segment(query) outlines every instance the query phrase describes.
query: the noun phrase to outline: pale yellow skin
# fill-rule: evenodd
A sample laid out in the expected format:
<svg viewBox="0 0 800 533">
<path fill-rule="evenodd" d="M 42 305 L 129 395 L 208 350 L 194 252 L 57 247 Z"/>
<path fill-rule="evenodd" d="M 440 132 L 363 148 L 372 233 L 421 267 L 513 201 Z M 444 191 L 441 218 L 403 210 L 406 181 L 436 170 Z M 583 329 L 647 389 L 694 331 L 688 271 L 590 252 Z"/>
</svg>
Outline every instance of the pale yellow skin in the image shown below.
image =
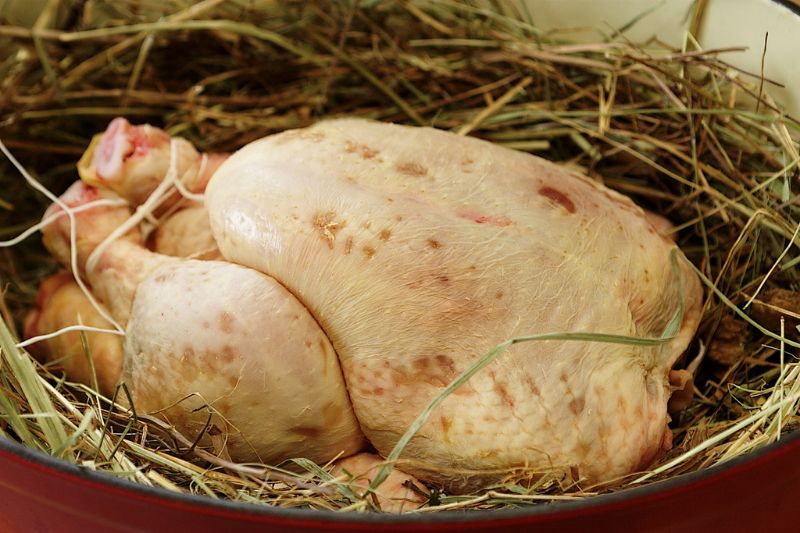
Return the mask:
<svg viewBox="0 0 800 533">
<path fill-rule="evenodd" d="M 71 331 L 35 344 L 29 349 L 42 361 L 59 366 L 71 380 L 96 387 L 102 393 L 110 397 L 113 393 L 121 375 L 123 360 L 123 351 L 121 337 L 108 333 L 84 332 L 86 346 L 81 338 L 81 332 Z M 66 327 L 78 324 L 99 328 L 108 327 L 107 322 L 90 303 L 70 274 L 66 272 L 60 272 L 42 281 L 36 308 L 29 313 L 25 320 L 25 337 L 29 338 L 44 334 L 48 334 Z"/>
<path fill-rule="evenodd" d="M 261 139 L 236 152 L 215 173 L 205 193 L 212 231 L 224 258 L 273 275 L 309 308 L 336 348 L 360 427 L 379 452 L 386 455 L 421 411 L 456 376 L 501 341 L 518 335 L 569 331 L 658 337 L 678 308 L 679 286 L 685 294 L 685 310 L 679 335 L 660 347 L 557 341 L 517 344 L 442 403 L 403 453 L 430 466 L 413 468 L 411 473 L 457 490 L 485 482 L 488 476 L 452 475 L 449 469 L 472 471 L 501 470 L 525 466 L 539 470 L 574 468 L 591 481 L 605 481 L 648 466 L 670 443 L 666 405 L 670 394 L 668 371 L 687 345 L 698 323 L 701 291 L 697 278 L 679 258 L 677 278 L 669 259 L 676 245 L 658 234 L 641 210 L 625 197 L 542 159 L 432 129 L 402 127 L 357 120 L 338 120 Z"/>
<path fill-rule="evenodd" d="M 657 348 L 559 341 L 515 345 L 439 406 L 405 451 L 409 472 L 458 492 L 502 478 L 512 469 L 574 470 L 590 481 L 607 481 L 647 466 L 669 446 L 667 402 L 670 395 L 669 372 L 697 327 L 701 290 L 697 279 L 679 257 L 677 275 L 669 261 L 675 247 L 629 199 L 544 160 L 435 130 L 406 128 L 357 120 L 341 120 L 269 137 L 237 151 L 214 175 L 205 196 L 213 235 L 225 261 L 205 263 L 214 282 L 203 286 L 198 264 L 150 254 L 134 241 L 112 245 L 91 277 L 94 289 L 130 325 L 126 351 L 128 378 L 155 400 L 147 409 L 171 406 L 168 400 L 196 391 L 208 404 L 228 397 L 249 363 L 265 376 L 275 373 L 254 358 L 224 362 L 225 344 L 217 336 L 203 334 L 201 314 L 211 321 L 236 303 L 243 306 L 247 332 L 294 332 L 295 326 L 283 309 L 291 305 L 307 309 L 314 324 L 280 341 L 286 353 L 302 354 L 309 332 L 320 333 L 335 349 L 349 396 L 336 405 L 353 406 L 361 431 L 384 456 L 419 413 L 451 380 L 499 342 L 517 335 L 569 331 L 657 337 L 678 308 L 678 287 L 682 287 L 685 311 L 678 336 Z M 298 442 L 288 424 L 261 433 L 256 407 L 246 411 L 225 407 L 230 419 L 224 429 L 242 441 L 227 447 L 239 460 L 254 440 L 272 440 L 272 450 L 307 456 L 306 449 L 333 457 L 342 450 L 341 435 L 361 444 L 358 426 L 326 436 Z M 296 385 L 263 388 L 263 405 L 307 406 L 314 422 L 325 422 L 324 407 L 303 384 L 309 369 L 319 369 L 324 350 L 316 350 L 317 359 L 285 370 Z M 251 298 L 268 290 L 246 280 L 262 276 L 285 290 L 279 302 L 259 302 L 256 318 Z M 209 352 L 196 376 L 181 357 L 189 340 L 192 353 Z M 188 428 L 196 428 L 204 413 L 183 417 L 167 414 Z M 161 265 L 177 269 L 171 281 L 155 283 Z M 316 370 L 319 390 L 340 390 Z M 237 336 L 243 354 L 252 349 L 248 335 Z M 253 382 L 248 382 L 243 401 L 252 398 Z M 198 228 L 205 227 L 201 211 L 195 212 Z"/>
<path fill-rule="evenodd" d="M 395 468 L 389 474 L 385 481 L 376 489 L 374 494 L 378 498 L 380 509 L 385 512 L 397 513 L 416 509 L 426 502 L 428 498 L 428 489 L 415 478 Z M 378 457 L 373 454 L 365 453 L 360 453 L 337 461 L 332 473 L 339 478 L 350 484 L 351 489 L 363 494 L 385 463 Z"/>
<path fill-rule="evenodd" d="M 338 454 L 349 455 L 361 449 L 364 442 L 351 408 L 336 355 L 327 338 L 308 312 L 288 291 L 269 277 L 251 269 L 223 261 L 170 261 L 156 269 L 139 284 L 126 334 L 124 380 L 130 387 L 137 409 L 160 413 L 189 436 L 199 435 L 212 413 L 210 434 L 224 434 L 227 454 L 240 461 L 255 461 L 272 464 L 297 455 L 324 463 Z"/>
<path fill-rule="evenodd" d="M 274 463 L 299 455 L 321 463 L 363 448 L 363 438 L 352 410 L 336 356 L 328 340 L 308 311 L 284 288 L 268 276 L 245 267 L 221 261 L 200 261 L 170 257 L 148 251 L 135 231 L 111 243 L 92 271 L 86 269 L 88 257 L 100 242 L 129 215 L 127 207 L 105 207 L 76 214 L 78 263 L 93 292 L 126 330 L 123 380 L 127 383 L 137 411 L 160 414 L 191 439 L 203 435 L 202 445 L 218 446 L 236 460 Z M 44 230 L 46 246 L 68 266 L 69 219 L 62 217 Z M 78 181 L 60 199 L 74 207 L 98 198 L 99 192 Z M 73 317 L 58 315 L 62 323 Z M 53 206 L 48 215 L 59 209 Z"/>
<path fill-rule="evenodd" d="M 210 230 L 207 211 L 203 205 L 193 204 L 179 210 L 164 220 L 154 232 L 151 238 L 153 251 L 171 256 L 203 259 L 220 259 L 221 257 Z"/>
</svg>

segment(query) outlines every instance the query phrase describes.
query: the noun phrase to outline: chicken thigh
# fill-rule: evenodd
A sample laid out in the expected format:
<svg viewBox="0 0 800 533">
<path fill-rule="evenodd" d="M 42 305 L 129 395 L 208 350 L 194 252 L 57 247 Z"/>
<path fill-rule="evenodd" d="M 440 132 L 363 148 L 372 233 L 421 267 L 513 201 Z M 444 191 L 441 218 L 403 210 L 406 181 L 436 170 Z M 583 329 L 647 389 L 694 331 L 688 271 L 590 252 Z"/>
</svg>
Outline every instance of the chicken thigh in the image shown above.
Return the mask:
<svg viewBox="0 0 800 533">
<path fill-rule="evenodd" d="M 337 455 L 351 455 L 363 448 L 363 437 L 352 411 L 335 352 L 311 315 L 284 287 L 260 272 L 227 262 L 188 260 L 147 251 L 135 230 L 111 242 L 93 266 L 89 259 L 99 246 L 129 215 L 127 207 L 100 207 L 76 213 L 77 264 L 92 290 L 125 329 L 123 375 L 137 411 L 160 414 L 190 438 L 205 436 L 201 444 L 215 446 L 241 461 L 279 462 L 298 453 L 315 461 L 326 462 Z M 45 244 L 57 258 L 69 267 L 69 219 L 63 216 L 44 230 Z M 85 205 L 105 193 L 78 181 L 60 199 L 70 207 Z M 51 306 L 39 314 L 62 316 Z M 61 208 L 53 205 L 46 216 L 56 214 Z"/>
</svg>

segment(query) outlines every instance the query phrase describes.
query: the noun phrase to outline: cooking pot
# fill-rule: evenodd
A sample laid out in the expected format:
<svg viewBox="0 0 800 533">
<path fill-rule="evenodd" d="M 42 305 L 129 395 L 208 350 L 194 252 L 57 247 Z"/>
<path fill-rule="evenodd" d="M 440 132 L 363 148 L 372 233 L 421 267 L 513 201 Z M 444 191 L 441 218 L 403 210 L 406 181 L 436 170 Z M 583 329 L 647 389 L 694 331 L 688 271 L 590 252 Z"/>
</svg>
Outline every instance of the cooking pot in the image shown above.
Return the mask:
<svg viewBox="0 0 800 533">
<path fill-rule="evenodd" d="M 52 532 L 56 533 L 190 531 L 194 532 L 349 531 L 498 531 L 534 530 L 539 532 L 590 531 L 708 532 L 713 531 L 799 531 L 800 523 L 796 502 L 800 501 L 800 431 L 794 431 L 769 446 L 714 467 L 640 487 L 580 500 L 539 505 L 522 505 L 515 510 L 435 513 L 403 516 L 328 512 L 278 508 L 218 500 L 141 486 L 71 464 L 7 440 L 0 438 L 0 533 Z M 760 72 L 766 32 L 770 32 L 763 66 L 765 76 L 784 85 L 769 90 L 794 116 L 800 116 L 800 70 L 797 55 L 800 48 L 800 3 L 795 0 L 709 0 L 697 35 L 705 49 L 744 45 L 748 50 L 725 57 L 731 64 L 748 72 Z M 624 35 L 637 42 L 653 36 L 671 45 L 680 46 L 692 0 L 602 0 L 527 0 L 534 23 L 575 41 L 594 41 L 635 20 Z M 12 9 L 36 7 L 37 1 L 11 3 Z"/>
</svg>

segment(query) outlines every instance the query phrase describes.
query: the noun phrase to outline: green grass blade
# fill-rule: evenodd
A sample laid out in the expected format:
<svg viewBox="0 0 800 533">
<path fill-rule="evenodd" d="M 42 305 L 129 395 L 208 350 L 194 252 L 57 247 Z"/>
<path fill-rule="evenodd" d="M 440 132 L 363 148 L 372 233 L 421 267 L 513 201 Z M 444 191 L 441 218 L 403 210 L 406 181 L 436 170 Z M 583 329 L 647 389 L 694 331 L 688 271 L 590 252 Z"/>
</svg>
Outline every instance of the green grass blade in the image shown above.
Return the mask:
<svg viewBox="0 0 800 533">
<path fill-rule="evenodd" d="M 33 414 L 40 414 L 55 415 L 57 412 L 48 394 L 40 382 L 40 378 L 32 361 L 29 356 L 17 347 L 5 322 L 0 319 L 0 348 L 9 367 L 18 380 L 23 393 L 31 408 Z M 49 450 L 58 450 L 68 439 L 66 431 L 60 416 L 39 416 L 37 420 L 46 442 Z M 63 458 L 71 458 L 72 454 L 68 451 L 64 452 Z"/>
</svg>

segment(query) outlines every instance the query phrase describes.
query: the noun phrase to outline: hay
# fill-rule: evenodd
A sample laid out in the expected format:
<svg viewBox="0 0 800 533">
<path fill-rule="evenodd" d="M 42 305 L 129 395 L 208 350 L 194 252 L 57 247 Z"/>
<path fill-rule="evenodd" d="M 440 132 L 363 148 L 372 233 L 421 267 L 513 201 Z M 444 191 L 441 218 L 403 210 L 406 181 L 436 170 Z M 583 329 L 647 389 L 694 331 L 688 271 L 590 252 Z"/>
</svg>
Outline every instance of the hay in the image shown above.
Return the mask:
<svg viewBox="0 0 800 533">
<path fill-rule="evenodd" d="M 119 2 L 49 3 L 32 30 L 0 18 L 0 60 L 0 138 L 48 190 L 61 193 L 76 177 L 75 162 L 92 138 L 115 116 L 156 124 L 208 151 L 230 151 L 266 134 L 307 125 L 327 116 L 345 115 L 436 126 L 545 156 L 580 170 L 673 220 L 680 245 L 708 287 L 702 323 L 685 363 L 697 368 L 694 403 L 673 422 L 675 449 L 650 471 L 609 487 L 585 487 L 566 476 L 546 476 L 531 484 L 529 472 L 509 472 L 508 481 L 468 497 L 434 493 L 423 512 L 452 509 L 489 509 L 587 497 L 701 469 L 757 449 L 800 425 L 800 368 L 789 347 L 798 347 L 795 326 L 767 329 L 764 316 L 795 316 L 800 310 L 772 297 L 777 289 L 800 291 L 795 243 L 798 227 L 798 120 L 783 113 L 768 96 L 772 81 L 730 67 L 724 51 L 702 51 L 688 32 L 682 50 L 668 50 L 658 42 L 626 43 L 623 28 L 609 30 L 608 41 L 586 45 L 559 42 L 535 27 L 527 13 L 509 2 L 248 2 L 208 0 L 192 5 L 131 0 Z M 122 407 L 83 386 L 66 383 L 55 369 L 44 368 L 13 345 L 21 318 L 34 302 L 39 280 L 57 268 L 34 237 L 0 251 L 0 314 L 0 435 L 91 468 L 169 490 L 288 507 L 362 510 L 372 508 L 375 500 L 353 492 L 323 467 L 300 459 L 286 465 L 236 465 L 204 452 L 165 424 Z M 0 164 L 0 239 L 9 239 L 36 224 L 49 201 L 31 189 L 5 159 Z M 697 27 L 704 3 L 698 2 L 690 20 Z"/>
</svg>

